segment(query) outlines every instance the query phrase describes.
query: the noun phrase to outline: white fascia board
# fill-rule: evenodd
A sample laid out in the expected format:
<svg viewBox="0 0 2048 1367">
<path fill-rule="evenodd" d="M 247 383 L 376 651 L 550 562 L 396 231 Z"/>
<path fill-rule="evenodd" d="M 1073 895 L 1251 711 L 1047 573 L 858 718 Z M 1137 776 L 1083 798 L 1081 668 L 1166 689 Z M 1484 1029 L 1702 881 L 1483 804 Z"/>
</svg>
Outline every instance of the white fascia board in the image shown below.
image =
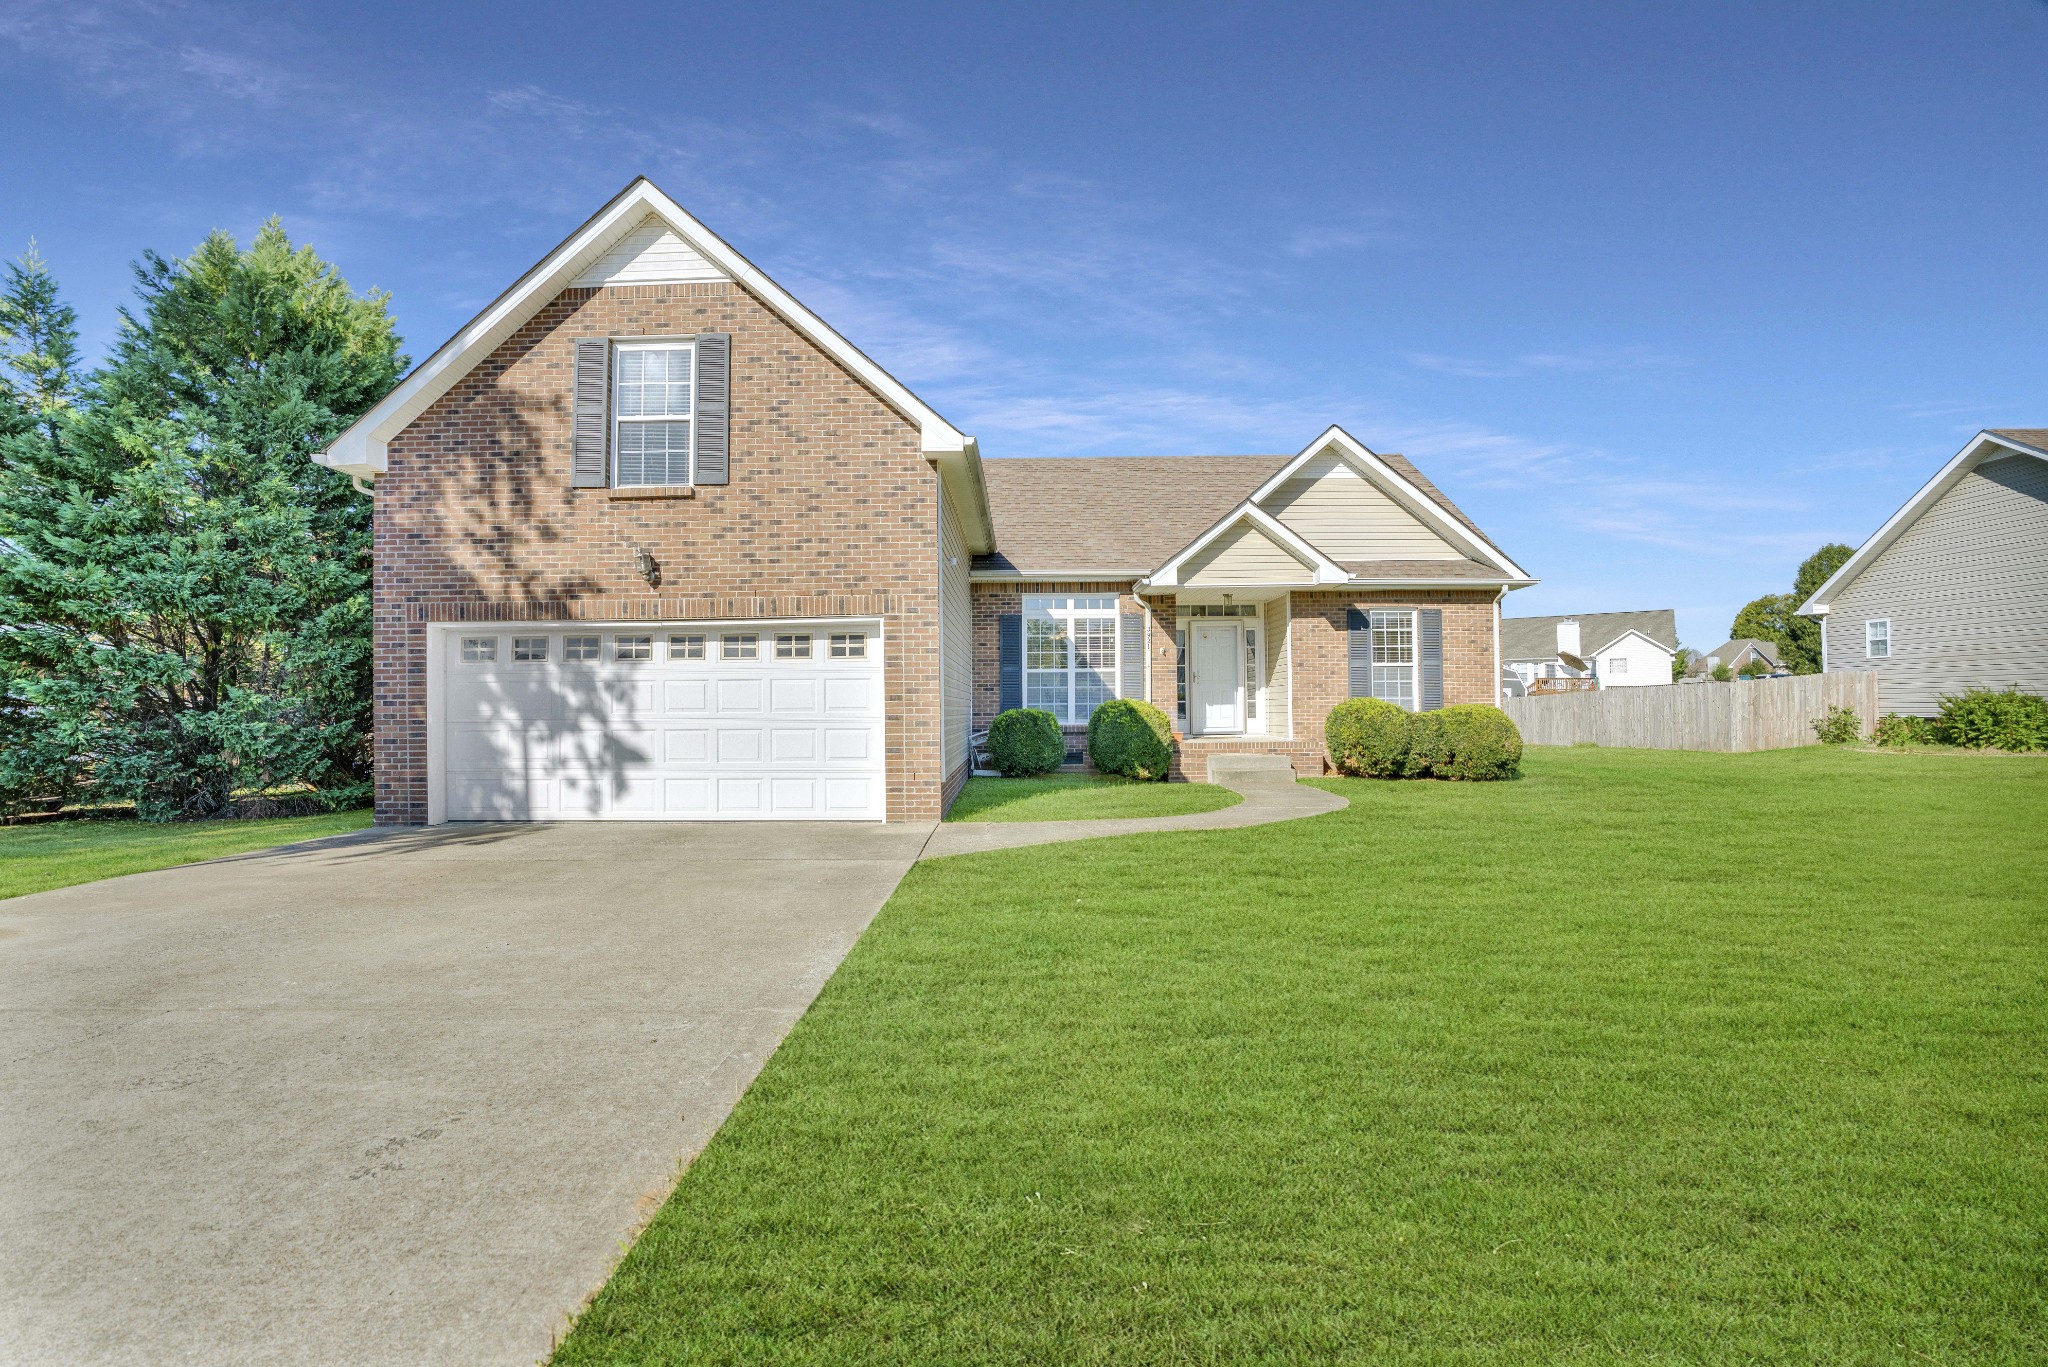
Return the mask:
<svg viewBox="0 0 2048 1367">
<path fill-rule="evenodd" d="M 954 494 L 970 549 L 981 554 L 992 548 L 992 528 L 976 442 L 964 434 L 646 178 L 640 176 L 420 365 L 313 459 L 358 476 L 372 477 L 386 468 L 388 442 L 651 213 L 661 218 L 678 236 L 920 428 L 922 451 L 932 460 Z"/>
<path fill-rule="evenodd" d="M 1234 508 L 1148 576 L 1145 586 L 1153 589 L 1179 586 L 1179 571 L 1183 564 L 1225 532 L 1241 522 L 1249 521 L 1301 561 L 1310 572 L 1312 584 L 1341 584 L 1349 581 L 1348 573 L 1298 534 L 1251 501 L 1247 501 Z"/>
<path fill-rule="evenodd" d="M 1675 654 L 1675 648 L 1666 646 L 1636 629 L 1630 628 L 1608 641 L 1585 653 L 1592 655 L 1601 653 L 1633 635 L 1668 656 Z"/>
<path fill-rule="evenodd" d="M 1250 502 L 1261 504 L 1306 463 L 1331 447 L 1363 474 L 1372 478 L 1414 516 L 1483 563 L 1491 564 L 1513 579 L 1533 584 L 1535 579 L 1448 514 L 1439 505 L 1339 425 L 1332 425 L 1251 494 Z"/>
<path fill-rule="evenodd" d="M 970 573 L 970 581 L 979 583 L 1136 581 L 1144 577 L 1146 570 L 1126 567 L 1118 569 L 1075 569 L 1059 568 L 1041 571 L 979 571 Z"/>
<path fill-rule="evenodd" d="M 2003 438 L 1985 430 L 1978 433 L 1869 538 L 1796 611 L 1796 616 L 1821 617 L 1828 613 L 1833 597 L 1850 583 L 1971 470 L 1993 457 L 1994 450 L 2025 455 L 2048 461 L 2048 452 Z"/>
<path fill-rule="evenodd" d="M 1417 588 L 1509 591 L 1518 588 L 1531 586 L 1538 581 L 1528 580 L 1503 582 L 1497 579 L 1481 579 L 1417 576 L 1386 578 L 1357 576 L 1343 581 L 1349 586 L 1363 588 Z"/>
</svg>

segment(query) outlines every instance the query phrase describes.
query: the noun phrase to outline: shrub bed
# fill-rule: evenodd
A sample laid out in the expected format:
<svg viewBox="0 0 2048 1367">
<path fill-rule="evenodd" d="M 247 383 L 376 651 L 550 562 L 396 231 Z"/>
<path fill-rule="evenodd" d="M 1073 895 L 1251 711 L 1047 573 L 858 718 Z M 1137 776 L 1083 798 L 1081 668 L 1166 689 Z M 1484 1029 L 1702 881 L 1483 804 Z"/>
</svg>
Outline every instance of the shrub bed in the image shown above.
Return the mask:
<svg viewBox="0 0 2048 1367">
<path fill-rule="evenodd" d="M 1089 759 L 1098 771 L 1141 780 L 1164 780 L 1171 765 L 1171 723 L 1163 712 L 1149 703 L 1134 699 L 1112 699 L 1097 706 L 1090 717 L 1087 733 Z"/>
<path fill-rule="evenodd" d="M 1495 781 L 1517 778 L 1522 750 L 1521 735 L 1510 718 L 1498 708 L 1481 704 L 1459 705 L 1413 714 L 1383 699 L 1348 699 L 1332 709 L 1325 726 L 1326 743 L 1333 767 L 1349 776 L 1381 778 L 1435 778 L 1469 781 Z"/>
<path fill-rule="evenodd" d="M 1898 747 L 1912 745 L 1932 745 L 1940 743 L 1938 727 L 1934 719 L 1886 712 L 1875 724 L 1872 738 L 1875 744 L 1882 747 Z"/>
<path fill-rule="evenodd" d="M 2000 691 L 1973 688 L 1960 695 L 1943 695 L 1934 727 L 1941 742 L 1959 746 L 2020 751 L 2048 749 L 2048 700 L 2011 688 Z"/>
<path fill-rule="evenodd" d="M 1860 716 L 1854 709 L 1840 705 L 1831 705 L 1823 717 L 1812 719 L 1811 725 L 1821 743 L 1828 745 L 1850 744 L 1859 739 L 1861 732 Z"/>
<path fill-rule="evenodd" d="M 1020 708 L 1001 712 L 991 723 L 987 744 L 991 761 L 999 772 L 1008 777 L 1020 777 L 1048 773 L 1060 768 L 1065 758 L 1065 742 L 1058 719 L 1049 712 L 1040 709 Z"/>
</svg>

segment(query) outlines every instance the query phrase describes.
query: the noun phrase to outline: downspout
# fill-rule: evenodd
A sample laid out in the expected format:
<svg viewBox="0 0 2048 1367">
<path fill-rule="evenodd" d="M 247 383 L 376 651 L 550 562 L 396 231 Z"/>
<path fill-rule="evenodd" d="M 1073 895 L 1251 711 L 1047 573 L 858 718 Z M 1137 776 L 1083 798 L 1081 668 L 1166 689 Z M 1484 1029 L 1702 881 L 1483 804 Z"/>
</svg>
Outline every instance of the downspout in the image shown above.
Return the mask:
<svg viewBox="0 0 2048 1367">
<path fill-rule="evenodd" d="M 369 483 L 359 474 L 351 474 L 350 477 L 355 491 L 365 497 L 374 500 L 373 486 Z"/>
<path fill-rule="evenodd" d="M 1501 677 L 1502 671 L 1500 654 L 1501 608 L 1508 588 L 1504 586 L 1497 590 L 1493 626 L 1493 684 L 1496 695 L 1495 706 L 1499 708 L 1504 700 L 1501 693 L 1502 684 Z"/>
</svg>

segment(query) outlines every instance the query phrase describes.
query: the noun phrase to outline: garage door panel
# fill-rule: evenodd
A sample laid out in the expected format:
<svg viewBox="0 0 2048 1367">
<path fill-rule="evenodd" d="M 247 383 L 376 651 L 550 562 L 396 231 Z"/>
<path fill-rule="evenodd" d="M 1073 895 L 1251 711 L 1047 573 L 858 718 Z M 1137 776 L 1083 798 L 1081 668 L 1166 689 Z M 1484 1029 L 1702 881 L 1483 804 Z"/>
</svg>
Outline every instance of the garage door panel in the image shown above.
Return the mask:
<svg viewBox="0 0 2048 1367">
<path fill-rule="evenodd" d="M 879 819 L 883 816 L 883 728 L 880 650 L 858 660 L 764 658 L 746 661 L 668 659 L 658 634 L 655 658 L 619 660 L 613 654 L 615 632 L 599 629 L 605 653 L 594 661 L 567 660 L 559 638 L 592 633 L 581 624 L 523 624 L 518 634 L 547 634 L 557 642 L 546 663 L 461 659 L 453 640 L 445 658 L 439 774 L 445 816 L 454 820 Z M 717 636 L 717 630 L 692 624 L 650 624 L 630 634 L 675 630 Z"/>
</svg>

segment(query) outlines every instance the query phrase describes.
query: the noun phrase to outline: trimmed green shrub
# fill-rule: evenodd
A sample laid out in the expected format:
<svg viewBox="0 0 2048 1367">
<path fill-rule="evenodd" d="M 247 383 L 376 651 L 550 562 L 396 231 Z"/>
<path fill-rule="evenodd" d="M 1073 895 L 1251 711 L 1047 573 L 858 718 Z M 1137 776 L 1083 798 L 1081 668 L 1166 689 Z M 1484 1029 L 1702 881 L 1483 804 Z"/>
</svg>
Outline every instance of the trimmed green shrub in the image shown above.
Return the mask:
<svg viewBox="0 0 2048 1367">
<path fill-rule="evenodd" d="M 1395 778 L 1404 776 L 1408 747 L 1408 712 L 1383 699 L 1353 698 L 1339 703 L 1330 711 L 1325 724 L 1325 739 L 1331 762 L 1340 773 L 1356 777 Z"/>
<path fill-rule="evenodd" d="M 1448 777 L 1453 760 L 1453 738 L 1443 709 L 1411 713 L 1407 718 L 1407 734 L 1408 752 L 1403 771 L 1405 777 L 1421 778 L 1433 776 Z"/>
<path fill-rule="evenodd" d="M 1952 745 L 2019 751 L 2048 749 L 2048 699 L 2024 693 L 2015 687 L 2000 691 L 1973 688 L 1960 695 L 1943 695 L 1936 728 L 1941 740 Z"/>
<path fill-rule="evenodd" d="M 1066 752 L 1065 740 L 1058 719 L 1051 713 L 1040 709 L 1020 708 L 1001 712 L 990 725 L 987 746 L 991 760 L 999 772 L 1008 777 L 1030 776 L 1052 772 L 1063 764 Z"/>
<path fill-rule="evenodd" d="M 1164 780 L 1171 764 L 1171 721 L 1155 706 L 1137 699 L 1111 699 L 1097 706 L 1091 714 L 1086 735 L 1089 758 L 1098 771 L 1143 780 Z"/>
<path fill-rule="evenodd" d="M 1734 676 L 1729 666 L 1724 662 L 1716 664 L 1709 677 L 1713 682 L 1733 682 Z"/>
<path fill-rule="evenodd" d="M 1938 728 L 1934 719 L 1886 712 L 1876 723 L 1872 738 L 1877 745 L 1883 747 L 1896 747 L 1920 744 L 1939 744 Z"/>
<path fill-rule="evenodd" d="M 1751 657 L 1738 672 L 1740 677 L 1750 679 L 1770 675 L 1773 671 L 1773 667 L 1766 661 L 1760 657 Z"/>
<path fill-rule="evenodd" d="M 1821 743 L 1828 745 L 1850 744 L 1859 739 L 1861 732 L 1860 716 L 1854 709 L 1840 705 L 1831 705 L 1823 717 L 1813 719 L 1810 723 Z"/>
<path fill-rule="evenodd" d="M 1523 745 L 1518 728 L 1504 711 L 1489 704 L 1462 704 L 1417 716 L 1439 718 L 1450 749 L 1449 763 L 1433 763 L 1432 770 L 1436 777 L 1469 781 L 1498 781 L 1518 778 Z"/>
</svg>

